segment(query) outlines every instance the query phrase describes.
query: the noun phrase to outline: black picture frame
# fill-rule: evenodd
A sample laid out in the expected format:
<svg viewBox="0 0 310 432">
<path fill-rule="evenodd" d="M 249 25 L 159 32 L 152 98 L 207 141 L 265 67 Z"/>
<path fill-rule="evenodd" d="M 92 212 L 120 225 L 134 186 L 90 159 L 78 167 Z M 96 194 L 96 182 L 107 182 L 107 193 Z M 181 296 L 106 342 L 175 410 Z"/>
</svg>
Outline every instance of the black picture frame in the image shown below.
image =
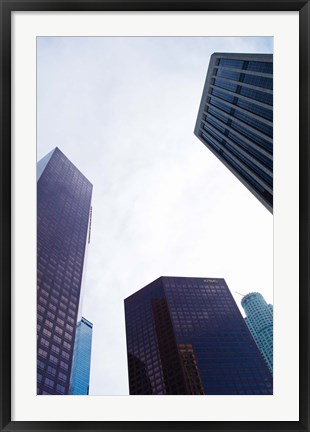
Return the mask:
<svg viewBox="0 0 310 432">
<path fill-rule="evenodd" d="M 310 20 L 310 9 L 309 0 L 241 0 L 235 1 L 223 0 L 165 1 L 145 0 L 73 0 L 69 1 L 27 0 L 0 0 L 1 38 L 1 106 L 0 128 L 1 132 L 0 160 L 1 166 L 1 237 L 0 266 L 1 284 L 0 297 L 1 319 L 0 344 L 0 392 L 1 406 L 0 411 L 1 431 L 51 430 L 60 431 L 71 430 L 104 431 L 147 430 L 157 431 L 184 430 L 230 431 L 235 430 L 264 431 L 273 430 L 310 431 L 309 412 L 309 269 L 309 152 L 309 94 L 310 58 L 309 54 Z M 11 421 L 11 268 L 11 98 L 11 12 L 19 11 L 113 11 L 299 11 L 299 65 L 300 69 L 299 112 L 299 125 L 300 135 L 299 146 L 300 188 L 299 196 L 300 208 L 299 230 L 300 258 L 299 264 L 300 280 L 300 320 L 299 407 L 300 420 L 288 422 L 281 421 L 225 422 L 220 421 L 212 422 L 165 422 L 161 421 L 142 422 L 138 421 L 132 422 L 111 421 L 107 422 L 77 422 L 73 421 L 35 422 Z"/>
</svg>

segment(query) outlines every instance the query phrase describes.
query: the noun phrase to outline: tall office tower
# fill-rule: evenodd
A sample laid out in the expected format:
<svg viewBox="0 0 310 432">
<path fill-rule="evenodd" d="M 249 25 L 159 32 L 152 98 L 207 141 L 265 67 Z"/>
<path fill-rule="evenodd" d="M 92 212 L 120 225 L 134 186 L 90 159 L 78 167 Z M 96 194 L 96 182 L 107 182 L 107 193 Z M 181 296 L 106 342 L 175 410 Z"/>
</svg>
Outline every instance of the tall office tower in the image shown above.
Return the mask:
<svg viewBox="0 0 310 432">
<path fill-rule="evenodd" d="M 69 393 L 71 395 L 89 395 L 89 389 L 90 369 L 91 357 L 92 335 L 93 324 L 83 317 L 78 323 L 76 331 L 74 347 L 73 359 L 70 382 Z"/>
<path fill-rule="evenodd" d="M 272 377 L 224 280 L 220 279 L 180 277 L 161 277 L 125 299 L 125 311 L 129 378 L 129 390 L 132 395 L 182 395 L 258 394 L 265 395 L 272 394 Z"/>
<path fill-rule="evenodd" d="M 37 394 L 68 394 L 75 335 L 79 304 L 85 252 L 88 239 L 88 229 L 91 205 L 92 185 L 59 149 L 57 147 L 38 163 L 37 172 L 37 316 Z"/>
<path fill-rule="evenodd" d="M 269 54 L 245 54 L 215 53 L 211 56 L 194 133 L 206 146 L 261 202 L 269 211 L 273 212 L 273 56 Z"/>
<path fill-rule="evenodd" d="M 263 296 L 259 293 L 253 292 L 255 293 L 250 293 L 243 297 L 241 303 L 246 315 L 245 321 L 261 353 L 271 373 L 273 373 L 273 307 L 264 300 Z"/>
</svg>

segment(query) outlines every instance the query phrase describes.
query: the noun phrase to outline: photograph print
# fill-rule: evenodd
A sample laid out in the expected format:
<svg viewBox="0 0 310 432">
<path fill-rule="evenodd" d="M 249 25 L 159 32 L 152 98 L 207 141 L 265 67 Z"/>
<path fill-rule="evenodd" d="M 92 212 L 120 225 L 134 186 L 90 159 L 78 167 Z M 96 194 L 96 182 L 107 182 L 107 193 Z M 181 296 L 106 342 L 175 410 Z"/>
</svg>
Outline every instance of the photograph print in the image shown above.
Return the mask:
<svg viewBox="0 0 310 432">
<path fill-rule="evenodd" d="M 273 395 L 273 37 L 37 37 L 37 395 Z"/>
</svg>

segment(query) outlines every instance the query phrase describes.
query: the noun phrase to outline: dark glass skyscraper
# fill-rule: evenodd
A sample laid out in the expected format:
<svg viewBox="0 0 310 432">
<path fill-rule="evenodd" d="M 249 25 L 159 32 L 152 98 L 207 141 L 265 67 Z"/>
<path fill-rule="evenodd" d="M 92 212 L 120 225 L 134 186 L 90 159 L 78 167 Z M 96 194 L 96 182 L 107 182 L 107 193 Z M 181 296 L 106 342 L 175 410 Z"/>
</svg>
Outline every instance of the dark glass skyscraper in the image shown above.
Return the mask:
<svg viewBox="0 0 310 432">
<path fill-rule="evenodd" d="M 264 205 L 271 213 L 273 209 L 273 56 L 269 54 L 248 54 L 214 53 L 211 57 L 203 92 L 194 133 L 221 161 Z"/>
<path fill-rule="evenodd" d="M 73 359 L 70 382 L 69 395 L 89 395 L 90 368 L 93 324 L 83 317 L 82 317 L 77 326 L 75 338 Z"/>
<path fill-rule="evenodd" d="M 203 395 L 238 394 L 267 395 L 272 394 L 272 377 L 224 280 L 220 279 L 177 277 L 161 277 L 124 300 L 125 306 L 129 382 L 130 395 L 158 395 L 162 394 L 179 395 Z"/>
<path fill-rule="evenodd" d="M 272 305 L 268 304 L 260 293 L 254 292 L 243 297 L 241 304 L 246 313 L 245 321 L 267 365 L 271 373 L 273 373 L 273 309 Z"/>
<path fill-rule="evenodd" d="M 37 394 L 68 394 L 76 327 L 80 297 L 81 286 L 91 204 L 92 185 L 86 178 L 57 147 L 40 161 L 37 166 L 37 341 Z"/>
</svg>

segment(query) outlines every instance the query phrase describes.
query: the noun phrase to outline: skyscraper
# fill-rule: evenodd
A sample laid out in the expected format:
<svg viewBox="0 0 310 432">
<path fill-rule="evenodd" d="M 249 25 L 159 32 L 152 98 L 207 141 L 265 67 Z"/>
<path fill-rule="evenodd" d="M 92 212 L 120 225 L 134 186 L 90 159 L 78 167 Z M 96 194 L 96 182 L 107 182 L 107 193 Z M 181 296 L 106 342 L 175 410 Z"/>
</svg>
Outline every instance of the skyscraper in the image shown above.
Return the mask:
<svg viewBox="0 0 310 432">
<path fill-rule="evenodd" d="M 214 53 L 211 57 L 202 96 L 194 133 L 206 146 L 263 204 L 269 211 L 273 212 L 273 56 L 269 54 L 248 54 Z"/>
<path fill-rule="evenodd" d="M 78 323 L 76 331 L 74 347 L 73 359 L 70 382 L 69 394 L 74 395 L 89 395 L 89 389 L 90 369 L 91 357 L 92 335 L 93 324 L 83 317 Z"/>
<path fill-rule="evenodd" d="M 80 297 L 85 252 L 90 214 L 92 190 L 92 185 L 86 178 L 59 149 L 55 148 L 37 164 L 37 170 L 37 321 L 37 394 L 67 394 L 69 389 L 73 350 Z"/>
<path fill-rule="evenodd" d="M 125 310 L 128 362 L 129 384 L 130 395 L 187 394 L 191 395 L 244 394 L 272 394 L 272 377 L 224 280 L 220 279 L 179 277 L 161 277 L 125 299 Z"/>
<path fill-rule="evenodd" d="M 273 373 L 273 307 L 264 300 L 263 296 L 260 293 L 254 292 L 248 294 L 242 298 L 241 304 L 245 311 L 246 315 L 245 321 L 261 353 L 271 373 Z"/>
</svg>

